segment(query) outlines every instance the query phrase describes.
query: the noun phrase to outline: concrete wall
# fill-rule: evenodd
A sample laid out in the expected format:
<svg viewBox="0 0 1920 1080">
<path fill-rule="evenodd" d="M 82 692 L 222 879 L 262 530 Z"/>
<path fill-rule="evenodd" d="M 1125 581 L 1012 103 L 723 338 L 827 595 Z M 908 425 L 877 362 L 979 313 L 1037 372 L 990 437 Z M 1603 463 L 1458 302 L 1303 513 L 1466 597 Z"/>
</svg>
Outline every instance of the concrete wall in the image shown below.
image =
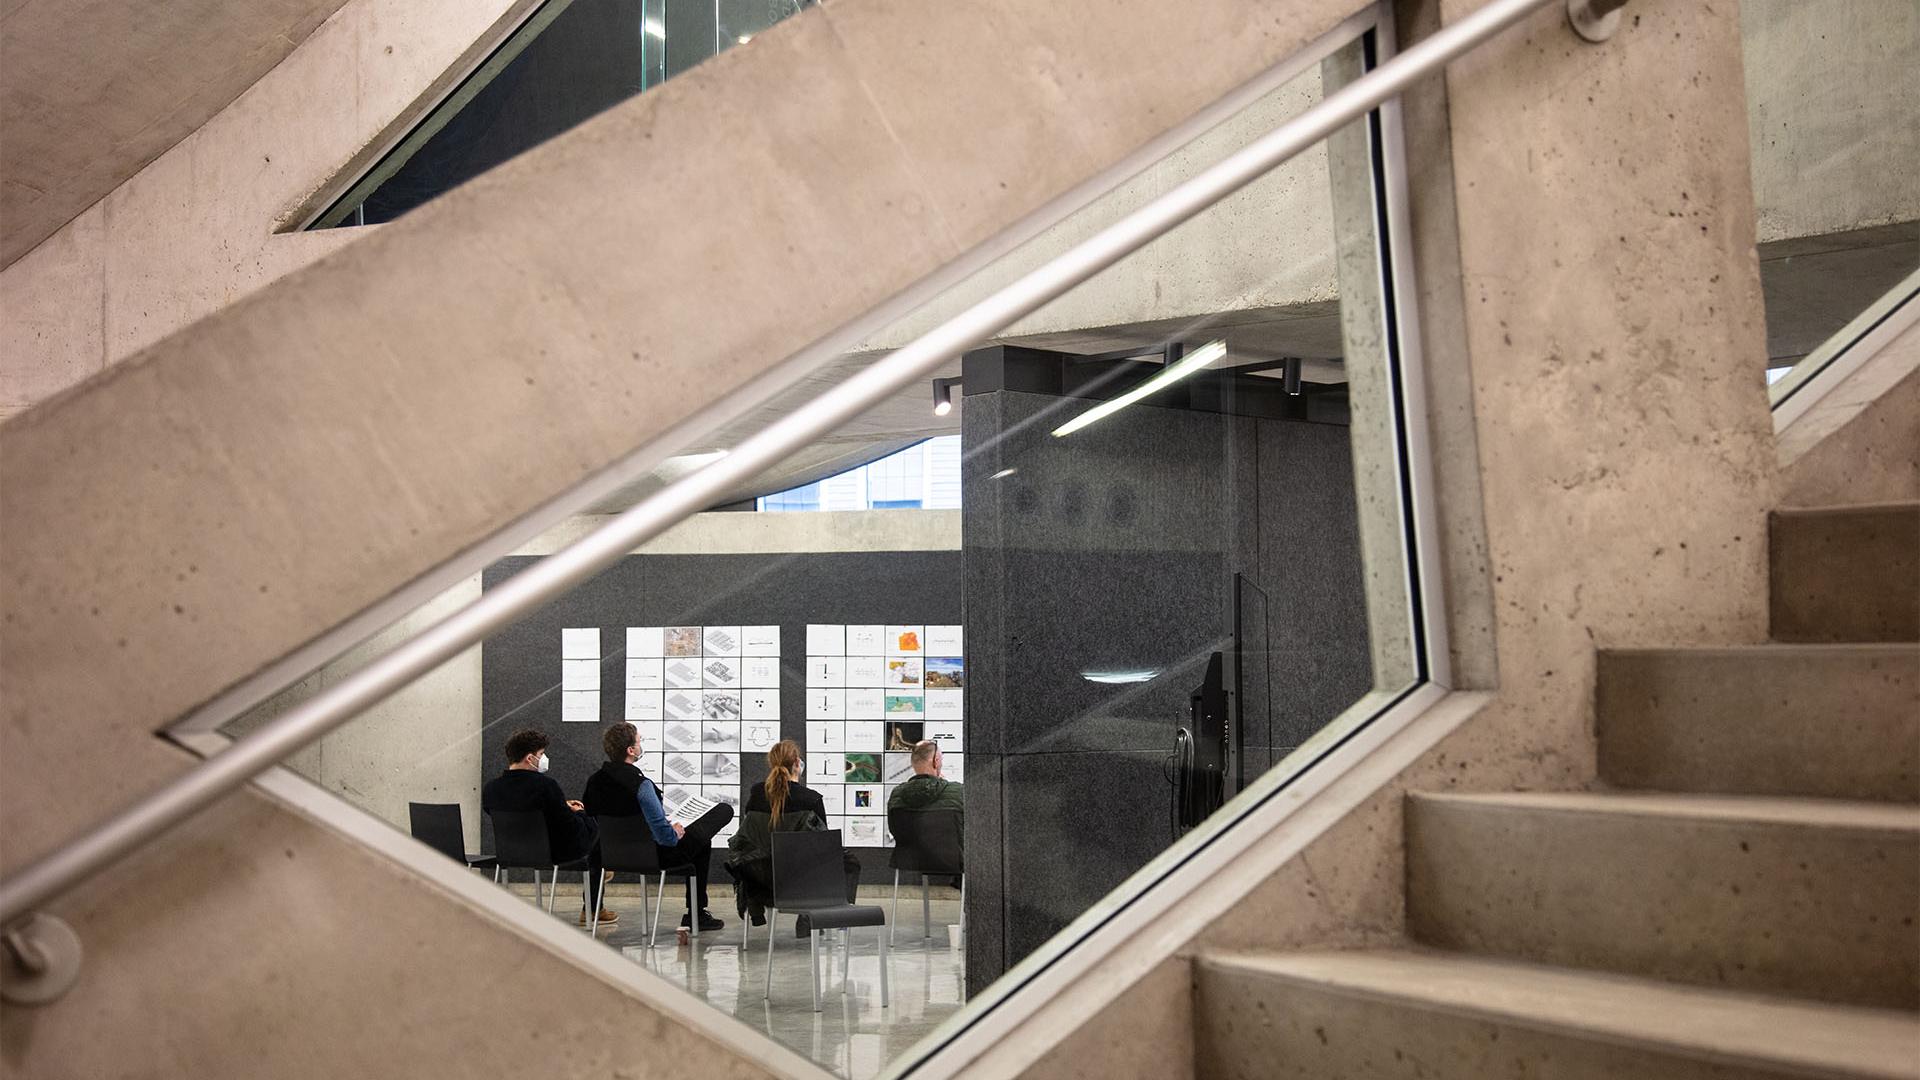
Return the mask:
<svg viewBox="0 0 1920 1080">
<path fill-rule="evenodd" d="M 1140 1051 L 1113 1031 L 1156 1032 L 1161 1076 L 1193 1076 L 1192 1041 L 1166 1021 L 1191 1009 L 1187 957 L 1204 950 L 1360 947 L 1404 940 L 1402 806 L 1407 791 L 1581 788 L 1594 784 L 1593 694 L 1596 647 L 1757 642 L 1766 636 L 1765 533 L 1775 483 L 1770 413 L 1754 356 L 1762 334 L 1736 13 L 1721 6 L 1669 5 L 1632 9 L 1618 37 L 1602 47 L 1580 43 L 1552 6 L 1409 94 L 1407 110 L 1411 175 L 1434 181 L 1412 187 L 1434 450 L 1443 514 L 1479 518 L 1484 533 L 1443 519 L 1442 551 L 1458 682 L 1496 691 L 1486 706 L 1453 707 L 1452 733 L 1337 822 L 1302 821 L 1307 848 L 1257 885 L 1226 874 L 1182 902 L 1194 920 L 1206 919 L 1171 960 L 1163 957 L 1172 928 L 1157 925 L 1103 958 L 1069 993 L 1030 1015 L 979 1067 L 1032 1052 L 1031 1077 L 1097 1077 L 1128 1072 Z M 1401 4 L 1415 32 L 1473 7 L 1469 0 Z M 1104 1011 L 1074 1013 L 1074 995 L 1096 996 L 1119 979 L 1133 989 Z"/>
<path fill-rule="evenodd" d="M 1844 3 L 1806 3 L 1801 0 L 1742 0 L 1740 20 L 1758 241 L 1762 243 L 1920 219 L 1920 185 L 1910 181 L 1920 163 L 1920 78 L 1920 7 L 1908 0 L 1848 0 Z"/>
<path fill-rule="evenodd" d="M 354 240 L 355 230 L 280 233 L 284 215 L 370 147 L 418 101 L 435 96 L 476 46 L 535 0 L 351 0 L 313 31 L 309 38 L 219 113 L 0 273 L 0 421 Z"/>
</svg>

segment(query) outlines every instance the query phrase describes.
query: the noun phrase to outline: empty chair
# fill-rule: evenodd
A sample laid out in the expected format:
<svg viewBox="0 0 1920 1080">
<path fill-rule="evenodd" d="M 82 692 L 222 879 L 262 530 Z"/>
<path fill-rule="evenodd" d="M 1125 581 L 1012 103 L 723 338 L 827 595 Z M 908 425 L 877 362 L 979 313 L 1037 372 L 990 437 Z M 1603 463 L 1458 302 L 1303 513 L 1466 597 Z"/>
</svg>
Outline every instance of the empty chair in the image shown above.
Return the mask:
<svg viewBox="0 0 1920 1080">
<path fill-rule="evenodd" d="M 496 881 L 500 872 L 518 868 L 531 869 L 535 876 L 535 904 L 540 904 L 540 874 L 543 869 L 550 871 L 545 908 L 552 913 L 554 888 L 559 870 L 580 870 L 583 875 L 583 909 L 591 892 L 590 874 L 585 856 L 562 865 L 554 862 L 544 816 L 536 811 L 487 811 L 494 828 L 496 853 Z M 597 926 L 598 918 L 590 918 L 587 923 Z"/>
<path fill-rule="evenodd" d="M 460 807 L 456 804 L 409 802 L 410 830 L 413 837 L 471 868 L 492 869 L 497 861 L 492 857 L 467 852 L 464 840 L 464 831 Z"/>
<path fill-rule="evenodd" d="M 839 830 L 772 833 L 771 838 L 772 901 L 768 904 L 768 948 L 765 998 L 771 999 L 772 974 L 771 963 L 778 914 L 804 915 L 808 919 L 814 1012 L 821 1011 L 819 947 L 821 931 L 886 925 L 885 910 L 877 905 L 857 905 L 845 903 L 847 883 Z M 877 932 L 882 1007 L 889 1006 L 888 934 Z M 843 996 L 850 981 L 851 939 L 846 942 L 846 974 L 842 986 Z"/>
<path fill-rule="evenodd" d="M 660 851 L 644 818 L 638 815 L 624 816 L 596 816 L 603 869 L 611 871 L 642 874 L 643 919 L 649 918 L 645 877 L 658 875 L 660 894 L 651 906 L 651 929 L 647 944 L 652 947 L 657 936 L 659 911 L 663 903 L 665 878 L 670 875 L 686 878 L 689 921 L 693 938 L 699 935 L 699 919 L 694 916 L 692 875 L 696 872 L 692 865 L 662 866 Z"/>
<path fill-rule="evenodd" d="M 959 876 L 961 883 L 961 929 L 965 930 L 965 896 L 963 818 L 961 811 L 950 809 L 889 809 L 888 820 L 894 843 L 890 860 L 894 872 L 892 920 L 897 925 L 900 877 L 902 872 L 919 873 L 923 897 L 923 936 L 931 937 L 929 874 Z"/>
</svg>

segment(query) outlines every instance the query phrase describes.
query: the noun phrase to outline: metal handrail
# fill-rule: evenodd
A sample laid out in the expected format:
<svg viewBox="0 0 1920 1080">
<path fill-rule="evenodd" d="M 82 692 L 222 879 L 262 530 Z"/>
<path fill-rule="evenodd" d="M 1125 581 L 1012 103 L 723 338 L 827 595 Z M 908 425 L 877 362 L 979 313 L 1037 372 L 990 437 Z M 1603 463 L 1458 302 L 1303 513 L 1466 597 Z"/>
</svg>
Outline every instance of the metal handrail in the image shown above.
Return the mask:
<svg viewBox="0 0 1920 1080">
<path fill-rule="evenodd" d="M 0 882 L 0 927 L 10 925 L 483 639 L 580 583 L 794 452 L 906 387 L 1277 167 L 1531 13 L 1557 0 L 1491 0 L 1480 8 L 1326 97 L 1321 102 L 971 306 L 736 446 L 725 456 L 660 490 L 573 544 L 537 562 L 326 690 L 232 743 L 148 797 Z"/>
</svg>

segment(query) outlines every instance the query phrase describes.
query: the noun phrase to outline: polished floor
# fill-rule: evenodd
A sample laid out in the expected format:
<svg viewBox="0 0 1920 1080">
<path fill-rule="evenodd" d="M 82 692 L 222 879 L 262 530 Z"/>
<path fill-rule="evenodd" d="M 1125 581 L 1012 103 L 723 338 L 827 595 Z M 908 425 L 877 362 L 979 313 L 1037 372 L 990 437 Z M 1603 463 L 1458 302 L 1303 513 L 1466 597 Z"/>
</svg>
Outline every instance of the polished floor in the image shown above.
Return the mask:
<svg viewBox="0 0 1920 1080">
<path fill-rule="evenodd" d="M 605 904 L 622 917 L 610 934 L 604 928 L 598 936 L 630 958 L 849 1080 L 869 1080 L 961 1008 L 964 1001 L 964 953 L 958 946 L 959 893 L 947 888 L 932 889 L 931 926 L 924 922 L 918 885 L 902 887 L 894 938 L 890 951 L 890 1007 L 881 1008 L 875 929 L 853 930 L 850 979 L 839 948 L 821 948 L 822 1011 L 813 1011 L 808 940 L 795 936 L 792 917 L 780 916 L 773 949 L 771 997 L 767 995 L 768 927 L 753 927 L 746 949 L 742 950 L 742 922 L 733 917 L 731 892 L 715 896 L 715 913 L 728 920 L 725 930 L 700 935 L 699 944 L 678 945 L 674 929 L 684 909 L 683 894 L 670 885 L 655 946 L 648 947 L 649 930 L 637 888 L 615 886 Z M 578 889 L 561 886 L 554 907 L 556 917 L 565 910 L 571 923 L 579 910 Z M 859 901 L 892 908 L 891 887 L 862 887 Z"/>
</svg>

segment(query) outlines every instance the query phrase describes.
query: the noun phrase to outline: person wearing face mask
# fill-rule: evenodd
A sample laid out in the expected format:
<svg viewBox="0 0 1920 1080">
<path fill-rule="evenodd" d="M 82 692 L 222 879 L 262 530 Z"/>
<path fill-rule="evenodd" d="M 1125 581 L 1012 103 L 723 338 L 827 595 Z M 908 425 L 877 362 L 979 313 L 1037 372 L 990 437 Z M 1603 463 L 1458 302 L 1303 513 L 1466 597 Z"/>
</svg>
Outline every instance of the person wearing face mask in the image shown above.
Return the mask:
<svg viewBox="0 0 1920 1080">
<path fill-rule="evenodd" d="M 661 865 L 670 868 L 686 865 L 693 868 L 701 931 L 723 929 L 724 921 L 712 916 L 707 907 L 712 838 L 732 820 L 733 808 L 721 802 L 687 824 L 670 821 L 662 804 L 659 789 L 637 766 L 642 749 L 635 726 L 624 722 L 609 726 L 603 734 L 603 751 L 608 759 L 588 780 L 582 795 L 587 814 L 598 816 L 643 816 L 660 851 Z M 681 925 L 690 925 L 689 916 L 682 916 Z"/>
<path fill-rule="evenodd" d="M 482 804 L 484 811 L 539 812 L 546 823 L 551 852 L 556 864 L 566 864 L 591 855 L 592 881 L 600 878 L 597 854 L 597 828 L 580 801 L 567 799 L 559 784 L 547 775 L 549 739 L 543 732 L 529 728 L 515 733 L 506 740 L 504 751 L 508 765 L 501 775 L 483 785 Z M 618 915 L 602 909 L 597 915 L 603 926 L 617 921 Z M 582 926 L 586 923 L 588 898 L 583 897 Z"/>
</svg>

